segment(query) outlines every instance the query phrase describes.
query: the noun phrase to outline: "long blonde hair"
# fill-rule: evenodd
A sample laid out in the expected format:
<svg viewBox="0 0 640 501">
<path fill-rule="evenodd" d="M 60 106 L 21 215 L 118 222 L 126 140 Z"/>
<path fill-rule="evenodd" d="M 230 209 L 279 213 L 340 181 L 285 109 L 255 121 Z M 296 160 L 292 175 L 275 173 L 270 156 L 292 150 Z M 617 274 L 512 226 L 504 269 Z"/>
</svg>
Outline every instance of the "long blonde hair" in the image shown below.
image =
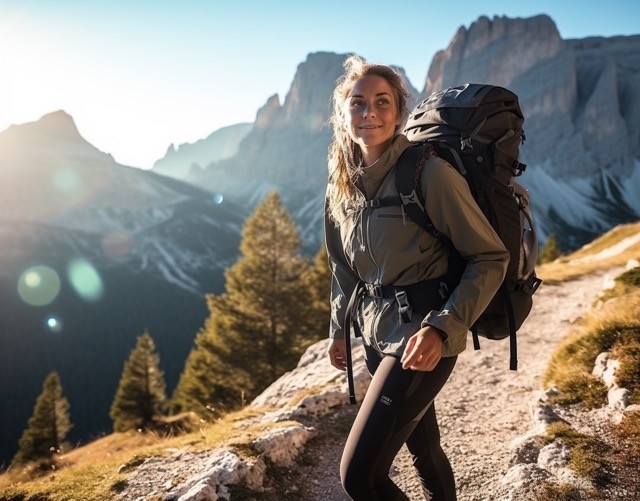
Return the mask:
<svg viewBox="0 0 640 501">
<path fill-rule="evenodd" d="M 358 192 L 355 187 L 355 183 L 362 161 L 362 153 L 359 145 L 352 140 L 349 134 L 343 107 L 346 100 L 357 80 L 365 76 L 374 75 L 384 78 L 389 84 L 394 92 L 402 125 L 406 120 L 408 113 L 408 101 L 411 96 L 401 75 L 389 66 L 373 63 L 368 63 L 363 59 L 355 55 L 350 55 L 343 64 L 345 70 L 344 74 L 338 79 L 332 97 L 332 113 L 329 121 L 333 131 L 333 139 L 329 148 L 328 161 L 328 190 L 327 209 L 331 218 L 338 226 L 346 215 L 347 203 L 352 202 L 357 202 Z"/>
</svg>

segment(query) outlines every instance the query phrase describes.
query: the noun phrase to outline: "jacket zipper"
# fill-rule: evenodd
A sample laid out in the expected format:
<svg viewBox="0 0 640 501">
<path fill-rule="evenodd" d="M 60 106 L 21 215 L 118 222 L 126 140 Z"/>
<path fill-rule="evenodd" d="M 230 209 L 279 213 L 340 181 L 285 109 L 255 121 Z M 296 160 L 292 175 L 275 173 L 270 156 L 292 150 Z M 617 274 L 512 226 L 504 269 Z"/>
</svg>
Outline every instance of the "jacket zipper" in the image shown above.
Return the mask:
<svg viewBox="0 0 640 501">
<path fill-rule="evenodd" d="M 375 286 L 381 284 L 381 275 L 380 268 L 373 255 L 370 233 L 370 225 L 372 208 L 367 207 L 366 224 L 366 245 L 369 257 L 370 257 L 376 268 L 376 278 L 374 282 Z M 375 298 L 377 312 L 372 325 L 371 339 L 375 345 L 378 351 L 382 351 L 377 333 L 378 333 L 378 327 L 384 308 L 384 299 L 380 298 Z"/>
<path fill-rule="evenodd" d="M 373 255 L 370 234 L 370 223 L 371 219 L 369 211 L 373 210 L 368 207 L 364 209 L 367 211 L 366 218 L 366 245 L 369 257 L 370 257 L 376 268 L 376 278 L 373 285 L 379 285 L 381 281 L 380 278 L 380 269 Z"/>
</svg>

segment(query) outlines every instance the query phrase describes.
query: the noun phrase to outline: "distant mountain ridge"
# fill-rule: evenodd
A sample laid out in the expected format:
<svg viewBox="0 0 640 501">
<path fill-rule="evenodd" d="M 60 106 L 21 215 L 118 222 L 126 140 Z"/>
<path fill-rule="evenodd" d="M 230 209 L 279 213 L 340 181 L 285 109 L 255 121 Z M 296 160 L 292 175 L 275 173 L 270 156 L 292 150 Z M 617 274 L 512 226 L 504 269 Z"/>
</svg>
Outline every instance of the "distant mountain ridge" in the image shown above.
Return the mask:
<svg viewBox="0 0 640 501">
<path fill-rule="evenodd" d="M 206 138 L 190 144 L 180 144 L 177 149 L 172 143 L 168 149 L 164 157 L 153 164 L 153 171 L 159 174 L 181 179 L 187 176 L 192 169 L 202 169 L 211 163 L 231 157 L 237 153 L 239 144 L 249 132 L 253 125 L 249 123 L 242 123 L 221 128 L 213 132 Z"/>
<path fill-rule="evenodd" d="M 551 18 L 540 15 L 531 18 L 481 17 L 469 27 L 460 27 L 448 47 L 434 55 L 422 93 L 414 92 L 419 99 L 446 87 L 469 82 L 489 83 L 508 87 L 518 93 L 525 116 L 525 129 L 528 139 L 522 149 L 522 159 L 529 167 L 521 182 L 530 190 L 542 241 L 550 234 L 555 234 L 564 248 L 575 248 L 614 226 L 640 217 L 640 88 L 640 36 L 563 40 Z M 335 81 L 341 74 L 345 54 L 315 53 L 299 66 L 284 103 L 280 104 L 278 96 L 272 96 L 257 113 L 254 128 L 242 141 L 235 156 L 209 165 L 205 170 L 191 173 L 187 180 L 205 188 L 221 190 L 226 197 L 252 207 L 269 189 L 277 189 L 298 222 L 309 249 L 320 244 L 324 185 L 326 181 L 326 156 L 332 133 L 326 124 L 329 114 L 329 100 Z"/>
</svg>

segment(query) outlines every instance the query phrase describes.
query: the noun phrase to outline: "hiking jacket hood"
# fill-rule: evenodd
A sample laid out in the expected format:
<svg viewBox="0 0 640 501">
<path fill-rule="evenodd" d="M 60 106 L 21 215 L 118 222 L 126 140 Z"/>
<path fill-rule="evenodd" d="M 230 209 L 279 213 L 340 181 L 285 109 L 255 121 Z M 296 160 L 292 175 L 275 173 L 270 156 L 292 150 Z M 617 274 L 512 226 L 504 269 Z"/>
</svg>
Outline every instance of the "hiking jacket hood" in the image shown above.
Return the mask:
<svg viewBox="0 0 640 501">
<path fill-rule="evenodd" d="M 420 181 L 427 211 L 435 227 L 449 238 L 466 262 L 466 267 L 460 282 L 440 309 L 427 312 L 426 316 L 414 315 L 410 323 L 400 323 L 396 298 L 377 298 L 365 297 L 356 317 L 366 343 L 389 355 L 401 357 L 408 338 L 423 326 L 432 325 L 446 333 L 441 356 L 455 356 L 465 349 L 468 330 L 488 304 L 503 281 L 509 258 L 508 252 L 474 200 L 465 179 L 446 161 L 431 155 L 425 162 Z M 370 284 L 403 286 L 443 276 L 447 271 L 449 253 L 439 240 L 410 219 L 399 206 L 358 208 L 337 227 L 325 210 L 325 238 L 332 277 L 330 338 L 345 338 L 344 322 L 347 303 L 359 280 Z M 404 135 L 397 135 L 390 146 L 378 161 L 362 170 L 355 184 L 366 200 L 398 195 L 395 180 L 394 167 L 402 152 L 411 145 Z"/>
</svg>

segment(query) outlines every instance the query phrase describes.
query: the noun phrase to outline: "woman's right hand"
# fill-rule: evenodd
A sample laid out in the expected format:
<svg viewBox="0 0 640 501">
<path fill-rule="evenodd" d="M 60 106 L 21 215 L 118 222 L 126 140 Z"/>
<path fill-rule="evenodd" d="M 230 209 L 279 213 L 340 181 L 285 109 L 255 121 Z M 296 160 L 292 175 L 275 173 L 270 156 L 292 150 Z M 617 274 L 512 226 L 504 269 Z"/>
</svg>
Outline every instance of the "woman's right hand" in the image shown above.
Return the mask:
<svg viewBox="0 0 640 501">
<path fill-rule="evenodd" d="M 345 371 L 347 366 L 346 363 L 346 343 L 345 339 L 331 339 L 327 352 L 329 356 L 331 364 L 336 368 L 340 370 Z"/>
</svg>

